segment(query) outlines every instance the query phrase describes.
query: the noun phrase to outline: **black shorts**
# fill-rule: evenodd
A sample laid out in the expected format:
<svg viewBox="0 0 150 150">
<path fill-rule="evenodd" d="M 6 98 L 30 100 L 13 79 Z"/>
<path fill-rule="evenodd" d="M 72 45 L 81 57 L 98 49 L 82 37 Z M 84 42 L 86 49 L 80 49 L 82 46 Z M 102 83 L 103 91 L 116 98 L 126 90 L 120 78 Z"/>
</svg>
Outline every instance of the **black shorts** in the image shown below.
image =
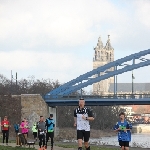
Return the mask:
<svg viewBox="0 0 150 150">
<path fill-rule="evenodd" d="M 46 139 L 53 138 L 54 138 L 54 132 L 47 132 L 46 137 Z"/>
<path fill-rule="evenodd" d="M 90 131 L 81 130 L 77 130 L 77 140 L 80 139 L 82 139 L 82 141 L 84 137 L 84 141 L 84 142 L 88 142 L 90 137 Z"/>
<path fill-rule="evenodd" d="M 21 133 L 24 135 L 26 134 L 28 138 L 28 132 L 25 133 Z"/>
<path fill-rule="evenodd" d="M 125 147 L 129 147 L 129 141 L 119 141 L 119 143 L 120 147 L 124 146 Z"/>
</svg>

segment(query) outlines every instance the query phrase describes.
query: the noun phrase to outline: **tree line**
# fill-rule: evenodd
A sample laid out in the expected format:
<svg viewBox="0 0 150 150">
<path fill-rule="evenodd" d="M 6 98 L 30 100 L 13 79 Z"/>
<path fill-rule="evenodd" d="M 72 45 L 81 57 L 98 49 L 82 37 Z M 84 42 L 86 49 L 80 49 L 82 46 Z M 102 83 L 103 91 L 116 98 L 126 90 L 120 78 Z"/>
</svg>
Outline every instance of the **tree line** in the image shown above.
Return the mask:
<svg viewBox="0 0 150 150">
<path fill-rule="evenodd" d="M 90 106 L 92 107 L 88 107 L 92 112 L 95 119 L 95 120 L 90 123 L 92 129 L 104 130 L 105 129 L 112 129 L 114 125 L 115 125 L 119 118 L 119 114 L 121 111 L 125 111 L 119 106 Z M 57 109 L 58 117 L 57 122 L 59 127 L 73 127 L 73 123 L 74 109 L 77 107 L 71 106 L 59 106 Z"/>
<path fill-rule="evenodd" d="M 33 76 L 28 77 L 28 79 L 15 80 L 11 80 L 7 78 L 1 74 L 0 75 L 0 95 L 7 95 L 11 94 L 15 95 L 26 94 L 39 94 L 43 95 L 56 88 L 60 86 L 60 84 L 58 80 L 54 81 L 50 79 L 35 79 L 35 77 Z"/>
<path fill-rule="evenodd" d="M 43 95 L 60 86 L 61 85 L 59 81 L 58 80 L 54 81 L 49 79 L 36 79 L 34 78 L 36 77 L 32 76 L 27 79 L 22 79 L 17 81 L 15 80 L 11 80 L 0 74 L 0 95 L 10 95 L 10 94 L 14 95 L 27 94 L 39 94 Z M 111 129 L 118 119 L 118 114 L 123 110 L 119 107 L 121 106 L 93 106 L 89 108 L 92 110 L 95 120 L 94 122 L 91 122 L 91 128 L 96 129 L 100 129 L 102 130 L 107 129 Z M 72 127 L 73 125 L 73 121 L 74 111 L 75 107 L 71 106 L 61 106 L 57 107 L 57 122 L 58 127 Z M 72 94 L 76 94 L 80 94 L 77 92 L 76 92 Z M 85 90 L 83 94 L 86 93 Z"/>
</svg>

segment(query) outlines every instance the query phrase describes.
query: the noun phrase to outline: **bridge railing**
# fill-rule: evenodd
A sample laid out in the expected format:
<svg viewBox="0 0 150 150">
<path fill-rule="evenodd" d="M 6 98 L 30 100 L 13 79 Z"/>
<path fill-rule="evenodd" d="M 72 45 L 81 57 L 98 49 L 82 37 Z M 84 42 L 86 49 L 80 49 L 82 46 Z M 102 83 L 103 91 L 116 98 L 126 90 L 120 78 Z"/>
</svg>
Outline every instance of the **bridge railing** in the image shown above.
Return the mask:
<svg viewBox="0 0 150 150">
<path fill-rule="evenodd" d="M 118 99 L 139 99 L 150 98 L 150 94 L 119 94 L 115 95 L 113 94 L 110 94 L 106 95 L 82 95 L 82 98 L 87 99 L 112 99 L 112 100 L 117 98 Z M 60 99 L 65 99 L 65 100 L 69 99 L 67 100 L 72 99 L 77 99 L 81 98 L 81 95 L 73 95 L 63 96 L 59 96 L 56 98 L 52 97 L 54 96 L 49 95 L 45 95 L 44 94 L 43 99 L 48 100 L 57 99 L 55 100 Z"/>
</svg>

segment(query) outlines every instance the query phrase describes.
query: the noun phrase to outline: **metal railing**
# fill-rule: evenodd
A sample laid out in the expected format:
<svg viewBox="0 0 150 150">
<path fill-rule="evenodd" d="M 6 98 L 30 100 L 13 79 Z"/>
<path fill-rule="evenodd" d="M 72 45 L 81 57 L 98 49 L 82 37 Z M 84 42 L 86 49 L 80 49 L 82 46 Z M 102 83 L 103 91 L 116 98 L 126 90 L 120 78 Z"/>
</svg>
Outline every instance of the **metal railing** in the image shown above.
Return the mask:
<svg viewBox="0 0 150 150">
<path fill-rule="evenodd" d="M 115 98 L 120 99 L 139 99 L 150 98 L 150 94 L 118 94 L 116 95 L 110 94 L 106 95 L 82 95 L 82 98 L 89 99 L 117 99 Z M 54 99 L 52 100 L 57 99 L 55 100 L 59 99 L 63 99 L 67 100 L 68 98 L 68 100 L 73 99 L 77 99 L 81 98 L 81 95 L 73 95 L 63 96 L 59 96 L 56 98 L 54 98 L 50 95 L 44 95 L 43 98 L 45 100 L 49 100 Z"/>
</svg>

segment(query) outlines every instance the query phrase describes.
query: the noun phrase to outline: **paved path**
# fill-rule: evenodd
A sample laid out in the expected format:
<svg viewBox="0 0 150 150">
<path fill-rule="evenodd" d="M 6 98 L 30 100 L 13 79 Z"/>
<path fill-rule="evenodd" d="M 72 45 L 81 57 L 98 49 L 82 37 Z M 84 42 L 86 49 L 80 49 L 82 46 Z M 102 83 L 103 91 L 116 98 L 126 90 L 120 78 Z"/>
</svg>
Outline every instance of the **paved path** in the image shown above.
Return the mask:
<svg viewBox="0 0 150 150">
<path fill-rule="evenodd" d="M 75 150 L 72 148 L 64 148 L 56 146 L 54 146 L 54 150 Z M 14 147 L 16 147 L 16 144 L 14 143 L 10 143 L 7 145 Z M 34 148 L 39 149 L 39 146 L 37 145 L 34 146 L 36 147 Z M 48 146 L 47 150 L 51 150 L 50 146 Z M 0 143 L 0 145 L 6 145 L 1 143 Z M 28 146 L 27 145 L 27 147 L 28 147 Z M 32 149 L 32 146 L 31 147 Z"/>
<path fill-rule="evenodd" d="M 100 148 L 104 148 L 105 147 L 105 148 L 114 148 L 115 149 L 115 148 L 117 149 L 120 150 L 119 146 L 112 146 L 112 145 L 111 146 L 110 145 L 99 145 L 99 146 L 98 145 L 93 145 L 93 146 L 96 146 Z M 56 144 L 60 144 L 60 145 L 74 145 L 75 143 L 72 142 L 67 142 L 65 143 L 65 142 L 55 142 Z M 150 148 L 130 147 L 130 150 L 150 150 Z M 77 148 L 75 150 L 77 149 Z M 76 143 L 77 144 L 77 143 Z"/>
<path fill-rule="evenodd" d="M 54 146 L 54 150 L 77 150 L 73 148 L 64 148 L 56 146 Z M 150 148 L 135 148 L 131 147 L 133 148 L 130 147 L 130 150 L 150 150 Z M 119 148 L 115 146 L 111 146 L 103 145 L 104 146 L 99 146 L 99 148 L 103 147 L 110 148 L 118 148 L 119 150 Z M 74 143 L 60 143 L 58 144 L 65 145 L 71 145 Z M 16 144 L 14 143 L 9 143 L 9 146 L 16 147 Z M 37 145 L 35 145 L 35 148 L 37 149 L 40 147 Z M 50 150 L 51 149 L 49 145 L 47 149 L 48 150 Z M 1 143 L 0 143 L 0 145 L 5 145 Z M 31 145 L 31 147 L 32 147 L 32 146 Z"/>
</svg>

